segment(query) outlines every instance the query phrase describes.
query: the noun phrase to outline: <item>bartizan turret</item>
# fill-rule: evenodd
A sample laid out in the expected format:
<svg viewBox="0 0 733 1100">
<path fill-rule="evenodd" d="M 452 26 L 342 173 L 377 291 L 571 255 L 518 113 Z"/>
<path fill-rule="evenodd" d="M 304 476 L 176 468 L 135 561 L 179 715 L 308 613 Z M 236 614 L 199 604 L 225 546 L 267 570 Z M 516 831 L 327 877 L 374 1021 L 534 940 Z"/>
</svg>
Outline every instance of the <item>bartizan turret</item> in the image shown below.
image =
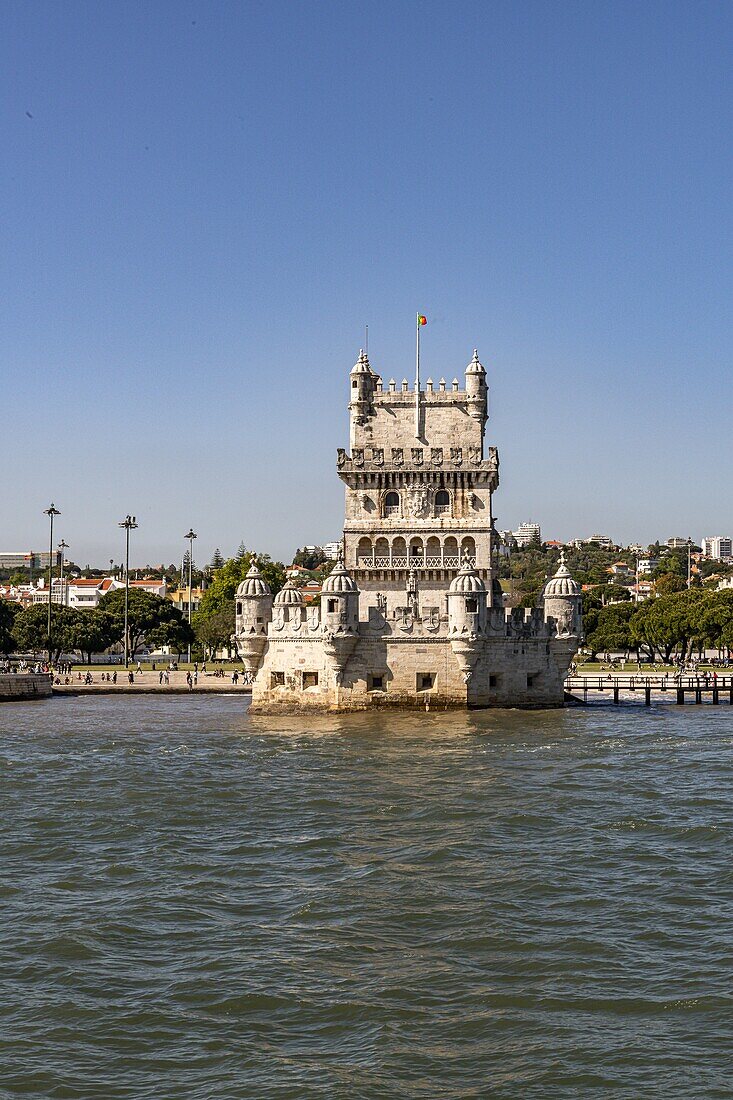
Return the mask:
<svg viewBox="0 0 733 1100">
<path fill-rule="evenodd" d="M 476 570 L 469 557 L 465 556 L 460 570 L 450 584 L 447 595 L 448 607 L 448 634 L 452 650 L 457 661 L 465 683 L 468 683 L 483 648 L 487 613 L 487 591 L 485 583 Z"/>
<path fill-rule="evenodd" d="M 254 676 L 259 669 L 267 643 L 268 626 L 272 618 L 273 596 L 254 559 L 245 578 L 238 587 L 236 596 L 235 635 L 238 650 L 243 661 L 246 672 Z"/>
<path fill-rule="evenodd" d="M 350 373 L 350 395 L 349 408 L 352 439 L 350 444 L 354 447 L 354 430 L 356 426 L 363 426 L 374 412 L 374 394 L 378 378 L 371 369 L 367 355 L 361 349 L 358 358 Z"/>
<path fill-rule="evenodd" d="M 546 584 L 543 595 L 544 613 L 545 622 L 553 620 L 557 637 L 580 637 L 582 633 L 582 597 L 581 588 L 572 576 L 565 562 L 564 551 L 561 551 L 559 565 L 555 574 Z"/>
<path fill-rule="evenodd" d="M 356 645 L 359 631 L 359 590 L 353 578 L 345 568 L 341 552 L 332 571 L 323 583 L 321 599 L 321 622 L 324 651 L 338 687 L 341 684 L 345 667 Z"/>
<path fill-rule="evenodd" d="M 468 413 L 474 419 L 480 422 L 482 426 L 482 434 L 488 415 L 488 395 L 485 370 L 479 359 L 477 349 L 474 349 L 473 357 L 465 372 Z"/>
</svg>

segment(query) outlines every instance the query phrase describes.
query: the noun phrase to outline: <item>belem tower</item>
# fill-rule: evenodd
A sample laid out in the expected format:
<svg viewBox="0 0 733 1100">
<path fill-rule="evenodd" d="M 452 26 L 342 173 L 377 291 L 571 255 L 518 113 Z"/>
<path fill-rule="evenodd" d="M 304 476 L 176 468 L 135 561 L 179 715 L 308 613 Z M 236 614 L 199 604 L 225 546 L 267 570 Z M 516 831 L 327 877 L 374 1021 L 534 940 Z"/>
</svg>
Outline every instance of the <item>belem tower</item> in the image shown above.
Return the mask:
<svg viewBox="0 0 733 1100">
<path fill-rule="evenodd" d="M 350 450 L 338 449 L 337 471 L 346 488 L 342 555 L 323 585 L 320 606 L 305 607 L 300 590 L 290 581 L 274 598 L 255 563 L 236 593 L 236 643 L 247 671 L 254 676 L 252 710 L 265 713 L 311 710 L 349 711 L 377 706 L 414 707 L 559 707 L 564 701 L 563 681 L 581 638 L 581 595 L 564 562 L 546 585 L 538 608 L 505 608 L 493 565 L 497 537 L 492 516 L 492 495 L 500 482 L 497 448 L 484 446 L 489 403 L 486 374 L 476 351 L 465 372 L 465 389 L 457 381 L 398 386 L 392 379 L 385 387 L 362 351 L 350 374 Z"/>
</svg>

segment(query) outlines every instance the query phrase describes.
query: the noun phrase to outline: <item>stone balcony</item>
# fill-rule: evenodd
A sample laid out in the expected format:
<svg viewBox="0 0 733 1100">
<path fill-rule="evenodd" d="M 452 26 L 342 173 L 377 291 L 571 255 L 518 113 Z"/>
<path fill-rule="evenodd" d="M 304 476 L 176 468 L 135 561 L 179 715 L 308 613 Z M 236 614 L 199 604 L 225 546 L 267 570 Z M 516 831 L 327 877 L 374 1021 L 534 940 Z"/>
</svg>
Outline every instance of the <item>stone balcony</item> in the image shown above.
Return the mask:
<svg viewBox="0 0 733 1100">
<path fill-rule="evenodd" d="M 357 569 L 364 570 L 382 570 L 399 569 L 403 570 L 412 569 L 418 570 L 427 569 L 457 569 L 461 567 L 462 561 L 459 556 L 448 555 L 426 556 L 421 555 L 409 556 L 392 555 L 382 556 L 357 556 Z M 475 559 L 469 558 L 470 564 L 475 565 Z"/>
</svg>

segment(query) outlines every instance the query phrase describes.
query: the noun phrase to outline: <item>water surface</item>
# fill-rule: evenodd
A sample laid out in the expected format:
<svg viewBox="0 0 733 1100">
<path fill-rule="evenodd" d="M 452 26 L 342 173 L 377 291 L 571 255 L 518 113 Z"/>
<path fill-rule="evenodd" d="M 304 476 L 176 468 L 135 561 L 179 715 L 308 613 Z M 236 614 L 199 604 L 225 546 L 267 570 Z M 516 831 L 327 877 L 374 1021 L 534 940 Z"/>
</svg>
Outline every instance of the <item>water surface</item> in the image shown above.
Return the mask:
<svg viewBox="0 0 733 1100">
<path fill-rule="evenodd" d="M 51 1098 L 236 1098 L 730 1097 L 733 1042 L 733 800 L 733 712 L 724 707 L 594 708 L 542 713 L 497 712 L 335 717 L 314 720 L 250 718 L 242 697 L 162 698 L 65 698 L 0 707 L 0 1095 Z"/>
</svg>

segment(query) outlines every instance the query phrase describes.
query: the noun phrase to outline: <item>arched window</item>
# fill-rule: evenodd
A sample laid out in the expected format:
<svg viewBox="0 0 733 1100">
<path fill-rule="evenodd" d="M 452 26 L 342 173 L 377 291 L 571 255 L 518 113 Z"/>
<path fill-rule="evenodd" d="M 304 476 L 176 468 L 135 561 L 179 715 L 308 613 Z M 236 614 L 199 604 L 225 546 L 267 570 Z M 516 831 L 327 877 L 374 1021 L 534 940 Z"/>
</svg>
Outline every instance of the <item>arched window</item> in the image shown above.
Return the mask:
<svg viewBox="0 0 733 1100">
<path fill-rule="evenodd" d="M 237 602 L 236 608 L 236 612 L 239 616 L 240 615 L 242 614 L 242 606 L 241 602 Z"/>
<path fill-rule="evenodd" d="M 447 490 L 440 489 L 435 496 L 435 511 L 436 515 L 444 515 L 450 513 L 450 496 Z"/>
<path fill-rule="evenodd" d="M 400 502 L 399 493 L 391 491 L 385 495 L 384 502 L 384 512 L 385 516 L 394 516 L 399 515 L 400 507 Z"/>
</svg>

